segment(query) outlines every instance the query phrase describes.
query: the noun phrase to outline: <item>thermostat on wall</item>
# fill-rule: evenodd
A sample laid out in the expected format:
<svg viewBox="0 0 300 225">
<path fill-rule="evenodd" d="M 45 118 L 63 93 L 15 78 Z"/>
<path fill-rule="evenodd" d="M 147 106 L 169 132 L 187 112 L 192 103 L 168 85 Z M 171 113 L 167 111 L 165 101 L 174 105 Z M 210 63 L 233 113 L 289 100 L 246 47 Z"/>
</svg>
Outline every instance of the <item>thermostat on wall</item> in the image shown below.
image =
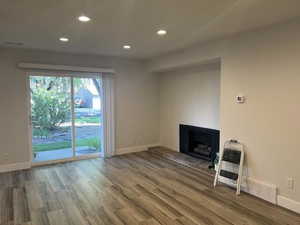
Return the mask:
<svg viewBox="0 0 300 225">
<path fill-rule="evenodd" d="M 237 103 L 240 103 L 241 104 L 245 102 L 245 96 L 243 95 L 237 95 L 236 98 Z"/>
</svg>

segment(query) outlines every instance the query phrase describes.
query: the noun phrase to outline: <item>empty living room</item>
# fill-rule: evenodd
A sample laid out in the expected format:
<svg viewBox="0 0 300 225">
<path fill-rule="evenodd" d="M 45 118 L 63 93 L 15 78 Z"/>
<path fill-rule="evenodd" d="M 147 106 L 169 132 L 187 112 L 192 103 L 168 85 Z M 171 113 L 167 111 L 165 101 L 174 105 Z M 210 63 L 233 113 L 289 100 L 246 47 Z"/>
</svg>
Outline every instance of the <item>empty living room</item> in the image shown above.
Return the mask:
<svg viewBox="0 0 300 225">
<path fill-rule="evenodd" d="M 300 225 L 300 120 L 296 119 L 300 114 L 300 0 L 294 0 L 56 0 L 2 0 L 0 12 L 0 225 Z"/>
</svg>

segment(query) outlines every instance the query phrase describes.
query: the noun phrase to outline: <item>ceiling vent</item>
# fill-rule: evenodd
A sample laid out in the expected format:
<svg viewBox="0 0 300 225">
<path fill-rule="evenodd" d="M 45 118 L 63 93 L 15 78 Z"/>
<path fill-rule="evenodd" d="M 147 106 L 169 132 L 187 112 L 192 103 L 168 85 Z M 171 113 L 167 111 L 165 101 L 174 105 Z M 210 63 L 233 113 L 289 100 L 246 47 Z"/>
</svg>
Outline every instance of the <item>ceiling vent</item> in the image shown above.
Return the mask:
<svg viewBox="0 0 300 225">
<path fill-rule="evenodd" d="M 6 41 L 5 40 L 4 45 L 9 46 L 21 46 L 25 44 L 21 42 Z"/>
</svg>

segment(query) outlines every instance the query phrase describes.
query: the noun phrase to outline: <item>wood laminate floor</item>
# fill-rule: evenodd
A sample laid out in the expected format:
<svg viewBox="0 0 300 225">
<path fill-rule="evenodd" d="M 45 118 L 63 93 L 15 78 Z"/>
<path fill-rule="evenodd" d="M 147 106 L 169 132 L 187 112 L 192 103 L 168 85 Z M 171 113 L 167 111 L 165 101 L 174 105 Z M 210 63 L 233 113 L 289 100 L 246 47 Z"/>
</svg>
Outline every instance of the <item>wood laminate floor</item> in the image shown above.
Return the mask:
<svg viewBox="0 0 300 225">
<path fill-rule="evenodd" d="M 34 168 L 30 170 L 0 174 L 0 224 L 37 225 L 119 225 L 127 224 L 134 225 L 211 225 L 215 224 L 222 225 L 238 224 L 265 225 L 300 225 L 300 216 L 296 214 L 243 193 L 238 198 L 232 189 L 222 186 L 212 190 L 212 183 L 213 177 L 204 170 L 204 172 L 180 164 L 151 151 L 119 156 L 104 160 L 100 159 L 87 160 Z"/>
</svg>

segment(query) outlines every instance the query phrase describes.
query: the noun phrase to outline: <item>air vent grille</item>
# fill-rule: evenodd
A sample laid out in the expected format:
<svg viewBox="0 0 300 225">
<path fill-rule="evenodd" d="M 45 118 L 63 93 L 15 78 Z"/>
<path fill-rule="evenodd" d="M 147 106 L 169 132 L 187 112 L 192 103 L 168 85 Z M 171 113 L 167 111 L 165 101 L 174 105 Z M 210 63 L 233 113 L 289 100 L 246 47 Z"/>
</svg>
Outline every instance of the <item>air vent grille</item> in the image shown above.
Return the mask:
<svg viewBox="0 0 300 225">
<path fill-rule="evenodd" d="M 25 44 L 21 42 L 20 42 L 6 41 L 5 40 L 4 45 L 11 46 L 21 46 Z"/>
</svg>

